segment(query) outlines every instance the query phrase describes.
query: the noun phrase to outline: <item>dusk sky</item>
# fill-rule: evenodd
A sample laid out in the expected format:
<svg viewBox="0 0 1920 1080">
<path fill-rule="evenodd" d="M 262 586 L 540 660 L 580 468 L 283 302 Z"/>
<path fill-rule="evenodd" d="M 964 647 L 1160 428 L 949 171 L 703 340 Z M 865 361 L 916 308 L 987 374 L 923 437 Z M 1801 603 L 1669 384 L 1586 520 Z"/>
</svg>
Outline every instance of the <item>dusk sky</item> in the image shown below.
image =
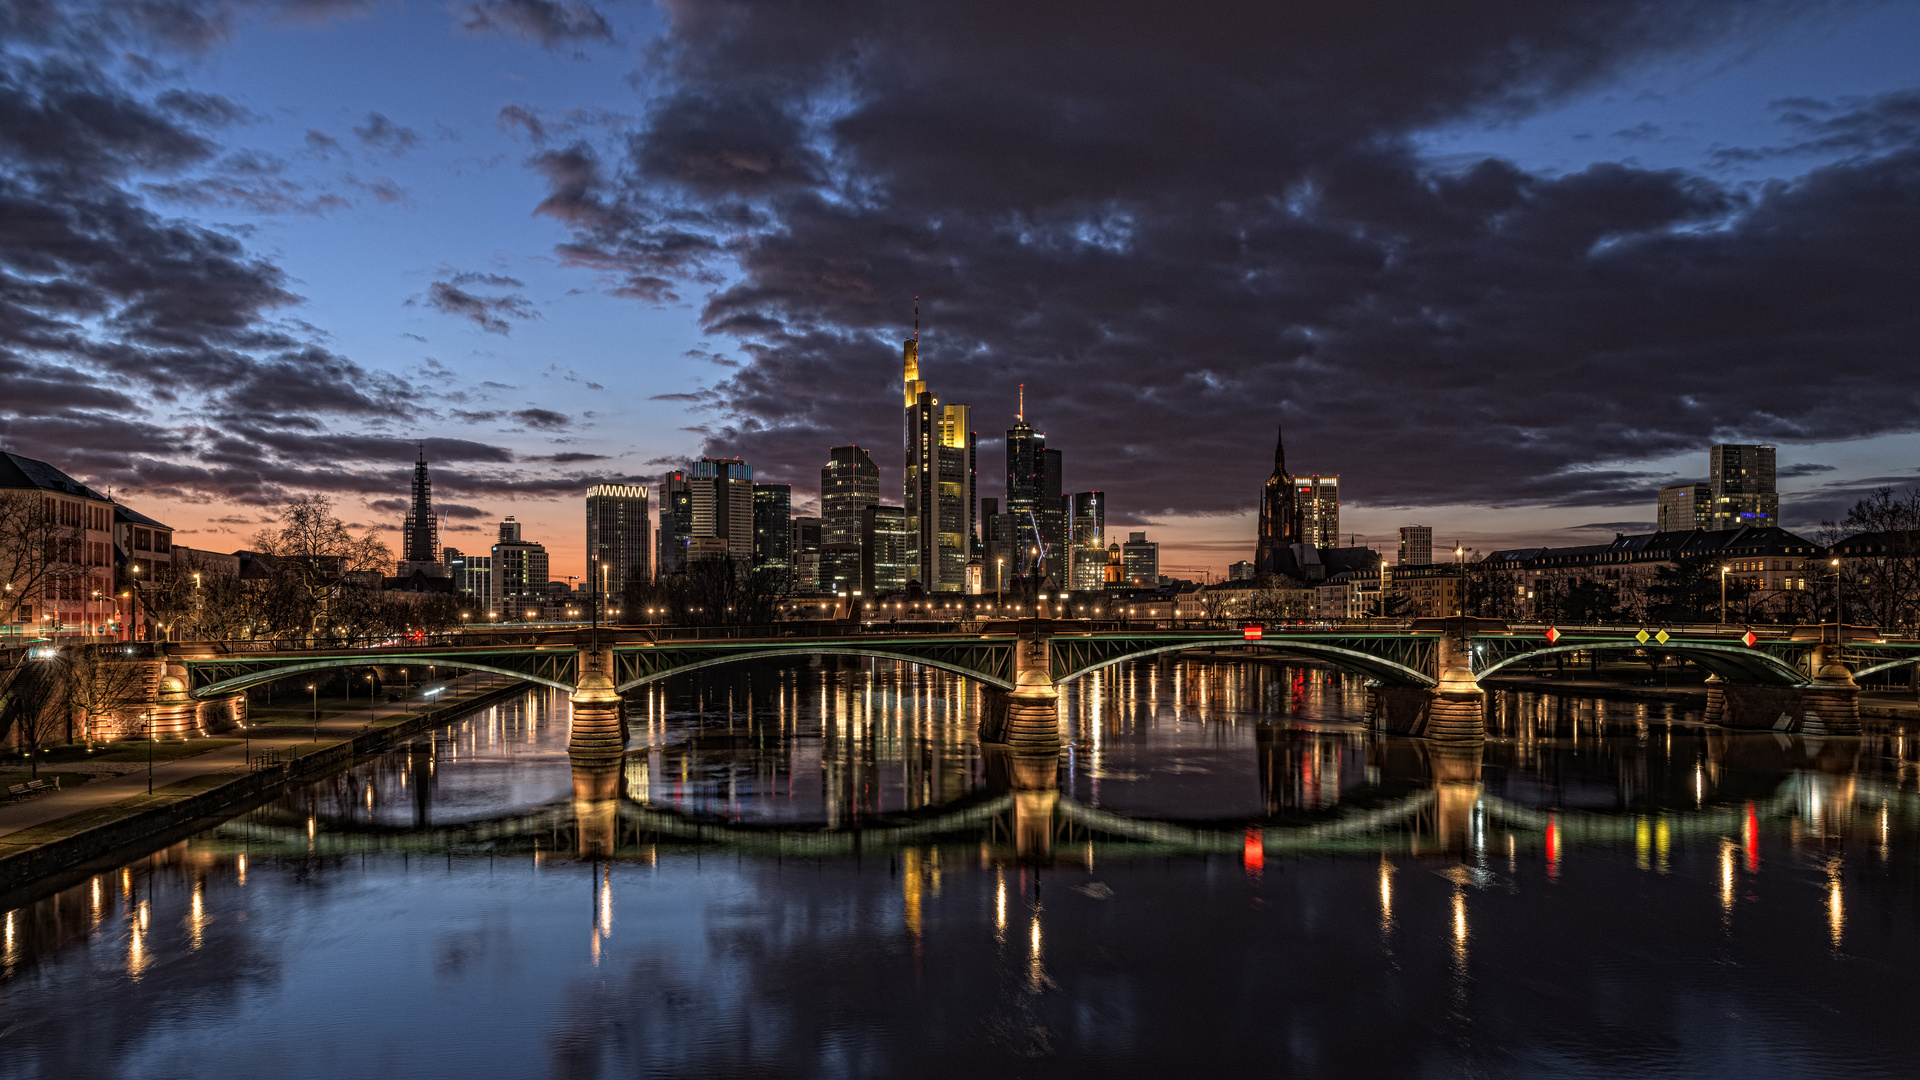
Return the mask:
<svg viewBox="0 0 1920 1080">
<path fill-rule="evenodd" d="M 1281 422 L 1294 471 L 1341 474 L 1344 531 L 1389 550 L 1398 525 L 1432 523 L 1439 545 L 1579 544 L 1651 527 L 1657 486 L 1705 476 L 1709 443 L 1767 441 L 1779 446 L 1785 525 L 1810 532 L 1872 487 L 1915 483 L 1920 430 L 1920 3 L 1462 1 L 1446 3 L 664 3 L 10 0 L 0 7 L 0 442 L 114 493 L 202 549 L 240 548 L 288 495 L 319 490 L 396 547 L 416 440 L 425 440 L 450 545 L 480 551 L 508 513 L 551 549 L 555 576 L 580 573 L 584 486 L 602 480 L 645 482 L 699 454 L 737 455 L 811 504 L 829 445 L 871 447 L 889 502 L 900 496 L 900 347 L 920 295 L 922 374 L 944 401 L 976 407 L 981 496 L 1003 495 L 1003 435 L 1025 382 L 1028 415 L 1064 453 L 1068 490 L 1105 489 L 1111 526 L 1163 541 L 1162 565 L 1213 567 L 1252 556 L 1255 504 Z"/>
</svg>

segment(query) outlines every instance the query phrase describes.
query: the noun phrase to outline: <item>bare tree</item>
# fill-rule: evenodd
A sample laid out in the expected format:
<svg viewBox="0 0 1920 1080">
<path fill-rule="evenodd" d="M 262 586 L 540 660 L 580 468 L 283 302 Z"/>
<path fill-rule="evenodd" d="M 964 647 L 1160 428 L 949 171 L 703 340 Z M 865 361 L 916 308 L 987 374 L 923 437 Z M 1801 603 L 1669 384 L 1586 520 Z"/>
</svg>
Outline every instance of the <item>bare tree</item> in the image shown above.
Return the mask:
<svg viewBox="0 0 1920 1080">
<path fill-rule="evenodd" d="M 59 522 L 54 502 L 35 491 L 12 490 L 0 492 L 0 583 L 0 624 L 17 622 L 22 606 L 47 599 L 57 588 L 85 573 L 81 560 L 82 529 Z"/>
<path fill-rule="evenodd" d="M 131 709 L 145 704 L 146 692 L 153 677 L 152 662 L 128 658 L 119 646 L 68 646 L 58 650 L 50 662 L 60 706 L 59 711 L 65 721 L 64 742 L 75 742 L 74 719 L 79 718 L 83 731 L 90 737 L 107 717 L 124 714 Z"/>
<path fill-rule="evenodd" d="M 1913 625 L 1920 605 L 1920 488 L 1898 493 L 1883 487 L 1855 504 L 1840 523 L 1827 522 L 1822 539 L 1829 544 L 1853 549 L 1840 562 L 1838 588 L 1843 595 L 1849 618 L 1884 627 Z"/>
<path fill-rule="evenodd" d="M 383 575 L 393 564 L 391 551 L 371 533 L 356 537 L 332 511 L 330 499 L 317 493 L 293 498 L 281 511 L 278 528 L 263 530 L 254 537 L 254 546 L 273 561 L 274 572 L 303 594 L 307 607 L 304 635 L 310 645 L 338 636 L 336 609 L 346 574 L 378 570 Z"/>
<path fill-rule="evenodd" d="M 63 721 L 57 676 L 48 660 L 36 658 L 24 660 L 6 673 L 0 692 L 0 734 L 11 733 L 16 743 L 28 756 L 31 776 L 37 778 L 39 750 L 56 739 Z"/>
<path fill-rule="evenodd" d="M 785 598 L 787 579 L 782 575 L 757 573 L 744 560 L 715 558 L 691 560 L 683 572 L 664 577 L 654 586 L 652 605 L 666 608 L 669 621 L 679 625 L 760 625 L 772 623 L 780 601 Z"/>
</svg>

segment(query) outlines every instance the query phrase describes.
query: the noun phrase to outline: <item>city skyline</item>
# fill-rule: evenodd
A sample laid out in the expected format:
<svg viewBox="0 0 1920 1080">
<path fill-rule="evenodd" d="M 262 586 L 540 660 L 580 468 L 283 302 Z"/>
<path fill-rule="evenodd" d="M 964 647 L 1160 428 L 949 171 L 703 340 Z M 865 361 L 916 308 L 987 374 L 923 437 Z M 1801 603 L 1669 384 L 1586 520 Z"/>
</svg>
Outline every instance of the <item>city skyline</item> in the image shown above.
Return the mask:
<svg viewBox="0 0 1920 1080">
<path fill-rule="evenodd" d="M 570 23 L 460 17 L 424 5 L 135 7 L 103 2 L 59 5 L 9 31 L 9 74 L 23 101 L 0 162 L 27 202 L 74 234 L 5 256 L 48 290 L 15 299 L 0 440 L 170 522 L 196 548 L 240 548 L 286 496 L 317 490 L 400 553 L 409 473 L 424 442 L 447 546 L 477 549 L 506 514 L 553 543 L 555 575 L 585 572 L 576 498 L 594 483 L 645 483 L 700 456 L 741 456 L 808 511 L 822 450 L 869 445 L 884 476 L 902 468 L 889 390 L 912 295 L 924 296 L 928 363 L 946 400 L 973 403 L 984 461 L 996 462 L 1018 384 L 1071 459 L 1068 491 L 1105 491 L 1112 534 L 1148 528 L 1169 565 L 1224 568 L 1251 551 L 1264 433 L 1286 423 L 1301 473 L 1341 476 L 1341 532 L 1385 551 L 1402 524 L 1428 523 L 1442 548 L 1593 542 L 1651 527 L 1659 488 L 1707 478 L 1700 451 L 1711 444 L 1775 444 L 1782 526 L 1807 531 L 1871 487 L 1914 483 L 1909 316 L 1913 132 L 1900 118 L 1920 79 L 1909 6 L 1677 5 L 1602 21 L 1580 4 L 1535 17 L 1497 4 L 1445 25 L 1410 7 L 1392 39 L 1447 42 L 1382 64 L 1388 39 L 1362 17 L 1301 33 L 1203 8 L 1171 37 L 1124 9 L 1094 28 L 1064 13 L 1030 12 L 984 36 L 973 11 L 933 8 L 881 27 L 827 4 L 808 26 L 689 7 L 604 9 Z M 840 64 L 845 42 L 918 62 Z M 1311 86 L 1284 74 L 1295 48 L 1317 57 Z M 785 82 L 740 79 L 749 62 L 785 65 Z M 1063 32 L 1085 37 L 1071 65 L 1050 51 Z M 1844 282 L 1845 303 L 1824 301 L 1810 280 Z M 1256 58 L 1239 40 L 1279 42 Z"/>
</svg>

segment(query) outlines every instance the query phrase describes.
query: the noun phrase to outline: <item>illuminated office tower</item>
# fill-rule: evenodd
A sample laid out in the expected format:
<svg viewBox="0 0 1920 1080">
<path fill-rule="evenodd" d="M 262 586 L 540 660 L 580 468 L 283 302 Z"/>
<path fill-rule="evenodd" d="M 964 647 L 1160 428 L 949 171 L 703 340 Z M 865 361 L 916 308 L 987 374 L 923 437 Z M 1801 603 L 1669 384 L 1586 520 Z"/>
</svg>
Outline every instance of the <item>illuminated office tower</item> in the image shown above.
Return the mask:
<svg viewBox="0 0 1920 1080">
<path fill-rule="evenodd" d="M 684 573 L 692 525 L 691 493 L 687 473 L 674 471 L 663 476 L 659 484 L 659 523 L 657 533 L 657 575 Z"/>
<path fill-rule="evenodd" d="M 1137 587 L 1151 587 L 1158 584 L 1158 543 L 1147 540 L 1145 532 L 1130 532 L 1128 541 L 1121 547 L 1124 580 L 1127 585 Z"/>
<path fill-rule="evenodd" d="M 1775 490 L 1776 455 L 1774 446 L 1721 444 L 1710 447 L 1710 482 L 1712 506 L 1709 528 L 1713 530 L 1730 530 L 1745 526 L 1768 527 L 1778 525 L 1779 497 Z"/>
<path fill-rule="evenodd" d="M 1324 548 L 1339 548 L 1339 476 L 1327 477 L 1312 475 L 1296 477 L 1294 481 L 1294 502 L 1300 525 L 1300 542 Z"/>
<path fill-rule="evenodd" d="M 1406 566 L 1431 565 L 1432 559 L 1433 529 L 1429 526 L 1419 525 L 1402 526 L 1399 531 L 1400 538 L 1397 565 Z"/>
<path fill-rule="evenodd" d="M 1071 499 L 1071 589 L 1078 591 L 1094 591 L 1104 589 L 1108 556 L 1104 526 L 1104 493 L 1099 491 L 1074 493 Z"/>
<path fill-rule="evenodd" d="M 738 457 L 720 458 L 703 457 L 695 463 L 688 481 L 692 522 L 689 550 L 702 552 L 706 557 L 723 557 L 744 565 L 751 565 L 754 541 L 754 514 L 752 468 Z"/>
<path fill-rule="evenodd" d="M 906 560 L 911 578 L 930 592 L 961 592 L 965 586 L 965 569 L 971 555 L 975 532 L 977 435 L 971 428 L 971 408 L 965 405 L 943 405 L 920 377 L 917 347 L 918 317 L 916 304 L 915 335 L 903 344 L 903 373 L 905 417 L 904 508 L 908 523 Z"/>
<path fill-rule="evenodd" d="M 865 507 L 880 504 L 880 473 L 867 451 L 857 446 L 831 447 L 829 461 L 821 470 L 821 524 L 823 545 L 855 545 L 859 544 L 860 514 Z"/>
<path fill-rule="evenodd" d="M 778 572 L 790 570 L 792 565 L 792 537 L 791 486 L 786 484 L 754 484 L 752 491 L 754 521 L 753 566 Z"/>
<path fill-rule="evenodd" d="M 1684 532 L 1708 528 L 1711 522 L 1713 508 L 1712 489 L 1708 483 L 1684 483 L 1660 487 L 1657 504 L 1656 532 Z"/>
<path fill-rule="evenodd" d="M 631 583 L 646 584 L 650 579 L 651 531 L 647 489 L 641 485 L 597 484 L 589 487 L 586 502 L 586 547 L 590 577 L 586 589 L 616 602 Z"/>
</svg>

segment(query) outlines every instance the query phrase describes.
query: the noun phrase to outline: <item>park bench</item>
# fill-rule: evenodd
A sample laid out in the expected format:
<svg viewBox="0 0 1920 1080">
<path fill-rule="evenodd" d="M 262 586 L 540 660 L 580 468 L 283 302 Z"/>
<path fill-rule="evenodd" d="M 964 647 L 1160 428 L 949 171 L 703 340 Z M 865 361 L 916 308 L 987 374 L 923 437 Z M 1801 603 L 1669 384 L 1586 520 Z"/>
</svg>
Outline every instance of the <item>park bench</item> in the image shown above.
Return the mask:
<svg viewBox="0 0 1920 1080">
<path fill-rule="evenodd" d="M 50 780 L 34 780 L 26 783 L 9 786 L 9 797 L 16 798 L 24 798 L 45 791 L 58 791 L 60 786 L 59 779 L 56 777 Z"/>
</svg>

